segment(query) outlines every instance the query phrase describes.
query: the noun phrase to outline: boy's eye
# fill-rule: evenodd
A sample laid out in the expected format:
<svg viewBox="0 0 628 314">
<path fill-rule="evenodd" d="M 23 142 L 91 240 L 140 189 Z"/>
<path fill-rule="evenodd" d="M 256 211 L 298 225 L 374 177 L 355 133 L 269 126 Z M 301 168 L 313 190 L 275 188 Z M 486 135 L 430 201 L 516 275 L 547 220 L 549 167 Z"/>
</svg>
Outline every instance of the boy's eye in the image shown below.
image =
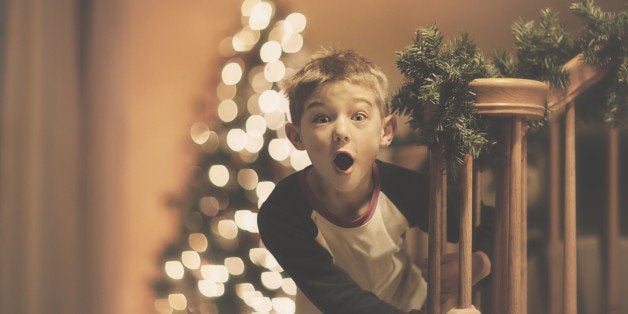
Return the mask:
<svg viewBox="0 0 628 314">
<path fill-rule="evenodd" d="M 314 118 L 313 122 L 319 124 L 326 123 L 330 121 L 330 118 L 324 115 L 319 115 Z"/>
<path fill-rule="evenodd" d="M 366 114 L 362 113 L 358 113 L 354 115 L 354 120 L 358 121 L 362 121 L 366 119 Z"/>
</svg>

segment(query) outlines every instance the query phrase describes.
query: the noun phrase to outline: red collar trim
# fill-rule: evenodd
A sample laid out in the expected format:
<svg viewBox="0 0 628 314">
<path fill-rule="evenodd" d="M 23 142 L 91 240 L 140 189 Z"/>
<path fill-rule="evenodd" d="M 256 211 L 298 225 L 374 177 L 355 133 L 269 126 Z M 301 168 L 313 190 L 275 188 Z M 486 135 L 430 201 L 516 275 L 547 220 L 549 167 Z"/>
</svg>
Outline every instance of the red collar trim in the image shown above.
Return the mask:
<svg viewBox="0 0 628 314">
<path fill-rule="evenodd" d="M 308 202 L 313 208 L 316 211 L 323 216 L 323 217 L 337 226 L 345 228 L 353 228 L 361 226 L 367 223 L 374 214 L 377 203 L 380 190 L 379 170 L 377 164 L 374 162 L 372 175 L 374 183 L 374 186 L 370 202 L 366 211 L 361 215 L 352 220 L 347 221 L 339 217 L 327 209 L 327 208 L 312 191 L 306 179 L 306 174 L 311 166 L 305 169 L 299 175 L 299 184 Z"/>
</svg>

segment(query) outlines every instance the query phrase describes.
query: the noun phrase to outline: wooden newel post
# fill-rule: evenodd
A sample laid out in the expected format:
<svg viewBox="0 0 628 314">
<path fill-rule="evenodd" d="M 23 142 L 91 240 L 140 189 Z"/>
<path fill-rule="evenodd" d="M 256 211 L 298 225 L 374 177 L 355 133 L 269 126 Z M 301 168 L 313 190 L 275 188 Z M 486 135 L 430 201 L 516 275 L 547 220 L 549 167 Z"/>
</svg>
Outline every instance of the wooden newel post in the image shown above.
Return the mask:
<svg viewBox="0 0 628 314">
<path fill-rule="evenodd" d="M 525 206 L 523 182 L 526 167 L 524 163 L 525 131 L 524 123 L 528 120 L 539 119 L 544 116 L 548 86 L 543 82 L 521 79 L 476 79 L 471 84 L 475 87 L 478 100 L 476 105 L 477 113 L 501 119 L 503 137 L 500 141 L 505 153 L 504 163 L 498 171 L 498 179 L 496 195 L 496 229 L 492 271 L 493 275 L 492 304 L 493 313 L 523 314 L 526 307 L 522 304 L 525 300 L 526 282 L 523 278 L 527 277 L 526 261 L 526 233 L 523 229 L 526 224 Z"/>
</svg>

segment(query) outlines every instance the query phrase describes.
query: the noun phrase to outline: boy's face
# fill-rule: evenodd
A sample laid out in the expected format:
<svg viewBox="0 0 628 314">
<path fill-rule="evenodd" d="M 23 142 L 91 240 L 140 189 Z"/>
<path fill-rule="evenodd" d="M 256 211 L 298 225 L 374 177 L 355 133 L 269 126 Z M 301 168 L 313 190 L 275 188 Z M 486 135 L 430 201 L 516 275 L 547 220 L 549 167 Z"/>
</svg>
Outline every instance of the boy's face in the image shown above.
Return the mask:
<svg viewBox="0 0 628 314">
<path fill-rule="evenodd" d="M 286 132 L 289 139 L 297 149 L 307 151 L 316 173 L 324 185 L 332 187 L 336 190 L 346 192 L 351 191 L 363 184 L 369 184 L 372 173 L 372 165 L 378 153 L 380 146 L 388 146 L 392 140 L 396 129 L 396 121 L 394 116 L 382 117 L 373 92 L 369 89 L 362 86 L 345 81 L 332 81 L 319 86 L 305 102 L 299 126 L 292 124 L 286 124 Z"/>
</svg>

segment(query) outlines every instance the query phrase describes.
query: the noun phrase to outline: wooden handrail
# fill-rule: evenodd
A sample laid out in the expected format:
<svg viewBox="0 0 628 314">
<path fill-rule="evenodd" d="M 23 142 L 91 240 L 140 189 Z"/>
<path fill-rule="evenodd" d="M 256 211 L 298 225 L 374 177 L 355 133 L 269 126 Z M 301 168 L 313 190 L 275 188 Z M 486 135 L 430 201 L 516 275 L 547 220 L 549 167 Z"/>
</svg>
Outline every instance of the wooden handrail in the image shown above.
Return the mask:
<svg viewBox="0 0 628 314">
<path fill-rule="evenodd" d="M 563 89 L 555 88 L 550 88 L 547 100 L 548 101 L 547 106 L 550 112 L 550 119 L 553 119 L 563 114 L 564 114 L 565 108 L 580 95 L 606 76 L 606 71 L 598 67 L 592 66 L 585 63 L 583 55 L 579 54 L 566 63 L 562 68 L 570 72 L 570 83 L 568 87 Z"/>
</svg>

